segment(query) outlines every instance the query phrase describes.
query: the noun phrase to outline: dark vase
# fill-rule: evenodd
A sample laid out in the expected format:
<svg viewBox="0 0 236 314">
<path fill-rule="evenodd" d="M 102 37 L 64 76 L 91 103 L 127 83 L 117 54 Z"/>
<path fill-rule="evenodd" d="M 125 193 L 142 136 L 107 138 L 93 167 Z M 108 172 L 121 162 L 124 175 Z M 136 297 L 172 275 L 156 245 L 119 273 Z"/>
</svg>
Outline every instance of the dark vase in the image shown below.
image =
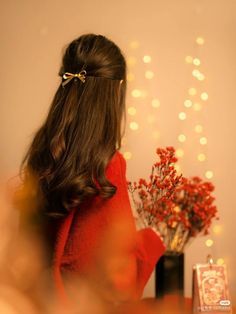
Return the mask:
<svg viewBox="0 0 236 314">
<path fill-rule="evenodd" d="M 178 255 L 163 255 L 158 262 L 156 266 L 155 283 L 156 297 L 161 299 L 164 295 L 169 294 L 175 294 L 183 296 L 184 294 L 184 254 L 182 253 Z"/>
</svg>

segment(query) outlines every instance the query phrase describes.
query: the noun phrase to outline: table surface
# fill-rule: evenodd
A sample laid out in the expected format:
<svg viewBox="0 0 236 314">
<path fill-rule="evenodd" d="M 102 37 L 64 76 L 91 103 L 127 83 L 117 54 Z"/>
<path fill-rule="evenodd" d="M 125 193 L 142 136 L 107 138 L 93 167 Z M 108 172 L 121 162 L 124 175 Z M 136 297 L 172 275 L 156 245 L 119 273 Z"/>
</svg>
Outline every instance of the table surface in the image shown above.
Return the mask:
<svg viewBox="0 0 236 314">
<path fill-rule="evenodd" d="M 167 295 L 161 299 L 149 298 L 145 298 L 138 302 L 134 304 L 124 305 L 119 308 L 115 314 L 149 314 L 192 314 L 192 298 L 185 298 L 181 296 L 175 295 Z M 232 314 L 236 312 L 234 307 Z M 226 314 L 230 312 L 228 312 L 220 312 Z M 207 313 L 206 311 L 202 313 Z"/>
</svg>

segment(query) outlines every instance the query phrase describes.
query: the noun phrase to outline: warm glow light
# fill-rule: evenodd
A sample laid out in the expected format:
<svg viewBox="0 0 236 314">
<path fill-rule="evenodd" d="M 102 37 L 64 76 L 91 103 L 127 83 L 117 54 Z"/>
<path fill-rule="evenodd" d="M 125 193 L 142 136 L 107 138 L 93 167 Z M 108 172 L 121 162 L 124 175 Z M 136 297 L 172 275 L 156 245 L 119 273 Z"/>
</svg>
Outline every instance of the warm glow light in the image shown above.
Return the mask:
<svg viewBox="0 0 236 314">
<path fill-rule="evenodd" d="M 146 71 L 145 73 L 145 77 L 148 79 L 152 79 L 154 77 L 154 73 L 151 71 Z"/>
<path fill-rule="evenodd" d="M 185 142 L 186 140 L 186 136 L 184 134 L 180 134 L 178 137 L 179 142 Z"/>
<path fill-rule="evenodd" d="M 207 143 L 207 138 L 205 137 L 201 137 L 199 141 L 201 145 L 206 145 Z"/>
<path fill-rule="evenodd" d="M 193 58 L 190 56 L 186 56 L 185 60 L 187 64 L 188 63 L 192 63 Z"/>
<path fill-rule="evenodd" d="M 143 98 L 145 98 L 147 95 L 147 91 L 146 90 L 142 90 L 140 91 L 141 95 L 139 95 Z"/>
<path fill-rule="evenodd" d="M 205 154 L 201 153 L 199 154 L 198 155 L 198 160 L 201 161 L 201 162 L 206 160 L 206 158 Z"/>
<path fill-rule="evenodd" d="M 205 92 L 204 91 L 201 95 L 201 99 L 205 101 L 208 99 L 208 94 Z"/>
<path fill-rule="evenodd" d="M 130 66 L 134 66 L 135 65 L 137 61 L 135 57 L 129 57 L 127 60 L 127 64 Z"/>
<path fill-rule="evenodd" d="M 192 72 L 192 75 L 195 77 L 197 77 L 201 74 L 199 70 L 198 69 L 194 69 Z"/>
<path fill-rule="evenodd" d="M 177 172 L 178 175 L 181 174 L 181 167 L 180 166 L 176 164 L 174 167 Z"/>
<path fill-rule="evenodd" d="M 213 230 L 214 234 L 218 235 L 222 233 L 222 226 L 220 225 L 215 225 L 213 228 Z"/>
<path fill-rule="evenodd" d="M 205 80 L 205 77 L 201 72 L 197 77 L 198 80 L 201 81 Z"/>
<path fill-rule="evenodd" d="M 121 141 L 121 145 L 123 146 L 127 144 L 127 138 L 125 137 L 123 137 Z"/>
<path fill-rule="evenodd" d="M 186 108 L 190 108 L 192 105 L 193 104 L 191 100 L 188 99 L 184 101 L 184 105 Z"/>
<path fill-rule="evenodd" d="M 132 153 L 127 151 L 128 152 L 124 152 L 123 155 L 126 160 L 128 160 L 132 158 Z"/>
<path fill-rule="evenodd" d="M 153 99 L 152 102 L 152 107 L 156 108 L 160 107 L 160 101 L 157 99 Z"/>
<path fill-rule="evenodd" d="M 209 170 L 205 172 L 205 176 L 208 180 L 209 179 L 213 178 L 213 172 Z"/>
<path fill-rule="evenodd" d="M 202 125 L 199 124 L 195 126 L 195 131 L 196 133 L 200 133 L 204 130 L 203 129 Z"/>
<path fill-rule="evenodd" d="M 132 81 L 133 81 L 135 77 L 133 73 L 128 73 L 127 76 L 127 81 L 131 82 Z"/>
<path fill-rule="evenodd" d="M 179 157 L 183 157 L 184 156 L 184 152 L 183 149 L 177 149 L 176 152 L 176 156 Z"/>
<path fill-rule="evenodd" d="M 133 41 L 130 43 L 130 47 L 133 49 L 135 49 L 139 47 L 139 42 L 137 41 Z"/>
<path fill-rule="evenodd" d="M 140 97 L 141 95 L 141 91 L 137 89 L 134 89 L 132 92 L 132 96 L 136 98 Z"/>
<path fill-rule="evenodd" d="M 224 264 L 225 263 L 223 258 L 219 258 L 219 260 L 218 258 L 216 262 L 218 266 L 219 264 L 220 266 Z"/>
<path fill-rule="evenodd" d="M 149 55 L 145 55 L 143 58 L 143 62 L 146 63 L 150 63 L 151 61 L 151 57 Z"/>
<path fill-rule="evenodd" d="M 135 115 L 137 111 L 135 107 L 129 107 L 128 110 L 128 114 L 131 115 Z"/>
<path fill-rule="evenodd" d="M 147 121 L 150 125 L 151 124 L 155 122 L 155 116 L 153 115 L 149 115 L 147 119 Z"/>
<path fill-rule="evenodd" d="M 160 132 L 158 131 L 154 131 L 152 134 L 153 138 L 155 139 L 159 139 L 160 137 Z"/>
<path fill-rule="evenodd" d="M 205 41 L 204 38 L 200 37 L 197 37 L 196 39 L 196 43 L 199 45 L 203 45 Z"/>
<path fill-rule="evenodd" d="M 212 247 L 212 246 L 214 243 L 212 239 L 209 239 L 205 241 L 205 245 L 208 247 Z"/>
<path fill-rule="evenodd" d="M 197 90 L 194 88 L 190 88 L 188 91 L 189 95 L 191 95 L 192 96 L 197 94 Z"/>
<path fill-rule="evenodd" d="M 138 123 L 136 122 L 131 122 L 129 125 L 131 130 L 137 130 L 139 127 Z"/>
<path fill-rule="evenodd" d="M 199 103 L 194 103 L 193 108 L 195 111 L 200 111 L 202 109 L 202 105 Z"/>
<path fill-rule="evenodd" d="M 181 120 L 185 120 L 186 118 L 186 113 L 184 112 L 180 112 L 179 115 L 179 119 Z"/>
<path fill-rule="evenodd" d="M 193 60 L 193 64 L 197 66 L 199 66 L 201 63 L 199 59 L 198 58 L 194 58 Z"/>
</svg>

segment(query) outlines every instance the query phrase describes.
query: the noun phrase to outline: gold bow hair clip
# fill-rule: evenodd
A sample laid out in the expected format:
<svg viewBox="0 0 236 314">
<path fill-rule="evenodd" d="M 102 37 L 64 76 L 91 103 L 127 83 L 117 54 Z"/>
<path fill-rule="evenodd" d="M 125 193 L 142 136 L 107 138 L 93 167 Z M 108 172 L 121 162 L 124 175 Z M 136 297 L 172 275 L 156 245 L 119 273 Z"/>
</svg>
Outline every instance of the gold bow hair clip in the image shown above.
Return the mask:
<svg viewBox="0 0 236 314">
<path fill-rule="evenodd" d="M 80 71 L 79 73 L 75 73 L 75 74 L 67 72 L 63 74 L 63 79 L 65 79 L 65 81 L 61 83 L 63 87 L 68 83 L 74 78 L 78 78 L 84 83 L 85 83 L 85 79 L 86 71 L 84 70 Z"/>
</svg>

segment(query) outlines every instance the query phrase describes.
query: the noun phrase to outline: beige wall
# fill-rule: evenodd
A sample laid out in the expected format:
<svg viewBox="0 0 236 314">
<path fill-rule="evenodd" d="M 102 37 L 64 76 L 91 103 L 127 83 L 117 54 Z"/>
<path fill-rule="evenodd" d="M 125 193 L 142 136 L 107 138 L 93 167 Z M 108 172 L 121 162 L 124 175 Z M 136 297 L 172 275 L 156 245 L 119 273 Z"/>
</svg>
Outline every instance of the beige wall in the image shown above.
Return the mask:
<svg viewBox="0 0 236 314">
<path fill-rule="evenodd" d="M 92 1 L 60 1 L 8 0 L 1 4 L 1 56 L 1 102 L 0 106 L 1 132 L 1 172 L 7 177 L 15 173 L 32 133 L 36 130 L 46 113 L 55 90 L 59 82 L 58 72 L 62 47 L 75 37 L 87 32 L 101 33 L 113 39 L 123 50 L 129 62 L 130 73 L 134 74 L 135 78 L 129 85 L 127 107 L 134 106 L 137 110 L 136 116 L 127 118 L 128 125 L 124 151 L 132 152 L 132 158 L 127 161 L 128 169 L 127 175 L 131 180 L 148 175 L 151 163 L 155 160 L 155 147 L 170 145 L 183 149 L 185 154 L 180 163 L 184 175 L 197 175 L 204 176 L 206 169 L 215 172 L 212 180 L 216 187 L 217 204 L 219 208 L 221 233 L 217 235 L 212 231 L 210 236 L 214 241 L 213 247 L 209 249 L 205 245 L 206 238 L 197 238 L 186 251 L 185 292 L 188 297 L 191 293 L 191 268 L 194 263 L 205 261 L 206 256 L 210 251 L 216 259 L 223 258 L 228 265 L 231 293 L 236 296 L 236 278 L 235 265 L 236 261 L 235 236 L 235 173 L 236 96 L 235 92 L 236 76 L 236 0 L 186 0 L 110 1 L 106 0 Z M 195 99 L 199 100 L 199 93 L 207 91 L 209 98 L 207 102 L 201 101 L 203 107 L 201 111 L 187 110 L 187 119 L 183 121 L 178 120 L 178 113 L 184 109 L 183 103 L 186 98 L 190 87 L 195 87 L 198 93 Z M 200 83 L 190 74 L 194 66 L 184 63 L 187 55 L 199 58 L 202 62 L 200 68 L 207 78 Z M 203 135 L 207 137 L 209 143 L 203 147 L 198 142 L 199 136 L 192 130 L 197 123 L 203 124 Z M 131 96 L 132 89 L 140 89 L 146 91 L 146 96 L 136 99 Z M 159 98 L 161 106 L 158 110 L 151 107 L 152 98 Z M 177 137 L 181 132 L 187 136 L 187 141 L 183 144 L 178 143 Z M 207 157 L 206 162 L 199 162 L 196 157 L 199 152 L 204 152 Z M 139 124 L 138 131 L 130 131 L 129 124 L 132 120 Z M 142 57 L 147 54 L 153 58 L 151 64 L 143 64 Z M 146 69 L 155 72 L 152 80 L 146 79 L 144 75 Z M 199 47 L 194 40 L 201 35 L 205 40 L 205 44 Z M 153 280 L 146 290 L 146 295 L 153 295 Z M 133 40 L 139 43 L 138 47 L 134 47 Z"/>
</svg>

